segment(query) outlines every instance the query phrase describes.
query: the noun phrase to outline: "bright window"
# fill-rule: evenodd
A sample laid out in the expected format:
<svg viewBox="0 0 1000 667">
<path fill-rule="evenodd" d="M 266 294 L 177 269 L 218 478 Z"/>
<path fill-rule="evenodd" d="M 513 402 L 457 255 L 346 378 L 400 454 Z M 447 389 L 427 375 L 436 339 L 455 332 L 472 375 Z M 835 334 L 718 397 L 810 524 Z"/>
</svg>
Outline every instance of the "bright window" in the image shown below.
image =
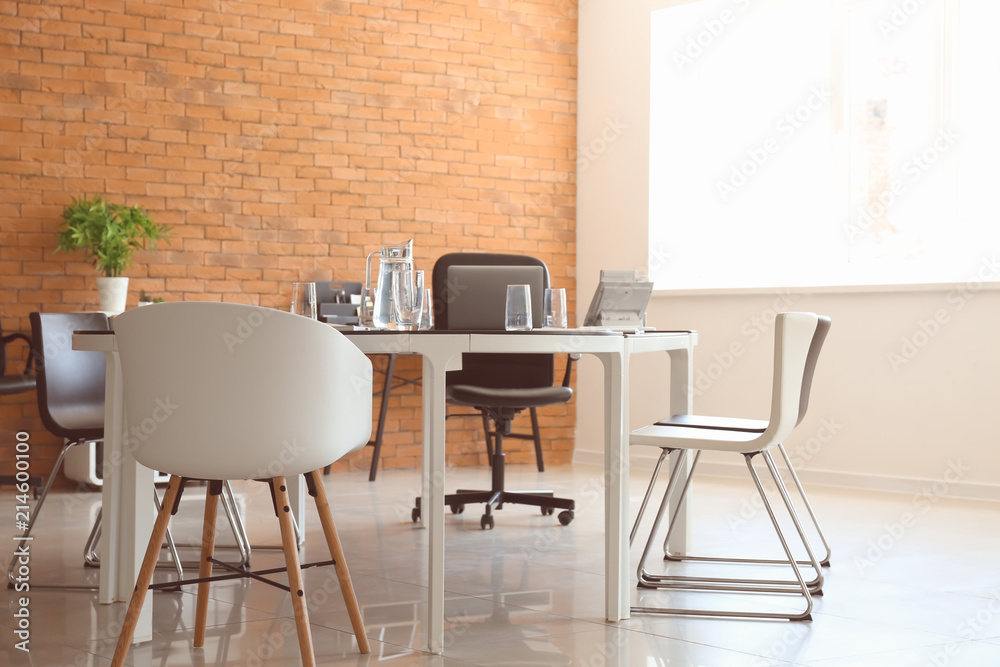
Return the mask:
<svg viewBox="0 0 1000 667">
<path fill-rule="evenodd" d="M 703 0 L 654 11 L 652 18 L 650 205 L 650 274 L 659 289 L 723 288 L 961 282 L 977 277 L 1000 281 L 1000 271 L 982 276 L 1000 242 L 1000 210 L 995 186 L 1000 180 L 1000 43 L 989 34 L 1000 21 L 1000 3 L 990 0 L 931 0 Z"/>
</svg>

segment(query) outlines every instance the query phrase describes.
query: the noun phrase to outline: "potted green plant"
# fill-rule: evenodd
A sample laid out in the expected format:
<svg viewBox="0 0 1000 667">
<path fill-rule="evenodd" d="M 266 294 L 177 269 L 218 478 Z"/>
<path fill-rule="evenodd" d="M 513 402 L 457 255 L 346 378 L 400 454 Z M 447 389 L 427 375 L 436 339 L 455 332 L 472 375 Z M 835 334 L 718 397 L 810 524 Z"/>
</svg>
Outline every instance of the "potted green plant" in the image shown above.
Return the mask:
<svg viewBox="0 0 1000 667">
<path fill-rule="evenodd" d="M 103 276 L 98 278 L 98 287 L 100 310 L 112 313 L 118 313 L 124 311 L 127 292 L 128 278 L 121 275 L 131 267 L 134 252 L 139 249 L 155 248 L 157 241 L 166 240 L 170 233 L 168 225 L 155 223 L 144 209 L 136 205 L 130 207 L 108 202 L 98 196 L 91 199 L 77 198 L 63 210 L 63 219 L 58 236 L 56 252 L 83 249 L 87 258 Z"/>
</svg>

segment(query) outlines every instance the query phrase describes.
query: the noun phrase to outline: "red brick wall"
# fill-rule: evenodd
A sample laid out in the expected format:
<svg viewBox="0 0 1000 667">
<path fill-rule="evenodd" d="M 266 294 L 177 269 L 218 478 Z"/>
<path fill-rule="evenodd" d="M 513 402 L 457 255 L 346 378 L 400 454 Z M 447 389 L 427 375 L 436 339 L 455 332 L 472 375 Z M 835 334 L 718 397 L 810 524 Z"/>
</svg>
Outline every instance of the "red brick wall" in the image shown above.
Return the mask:
<svg viewBox="0 0 1000 667">
<path fill-rule="evenodd" d="M 141 289 L 169 300 L 222 300 L 286 308 L 293 280 L 361 280 L 366 252 L 381 244 L 413 237 L 418 266 L 429 270 L 439 255 L 454 250 L 506 251 L 538 255 L 548 263 L 555 286 L 567 287 L 575 303 L 575 191 L 576 1 L 296 0 L 255 1 L 179 0 L 151 3 L 114 0 L 67 0 L 43 3 L 2 0 L 0 4 L 0 313 L 4 330 L 28 330 L 28 312 L 96 308 L 95 271 L 78 255 L 52 254 L 61 211 L 73 196 L 101 194 L 118 203 L 139 204 L 176 232 L 168 248 L 139 254 L 131 271 L 130 306 Z M 56 442 L 42 430 L 32 394 L 0 399 L 0 472 L 10 471 L 13 431 L 26 429 L 33 437 L 36 471 L 51 468 Z M 420 397 L 411 387 L 393 395 L 383 459 L 386 467 L 415 467 L 419 461 Z M 541 411 L 549 462 L 567 462 L 573 447 L 573 403 Z M 478 419 L 449 421 L 449 463 L 466 464 L 484 460 Z M 512 441 L 511 461 L 531 460 L 528 442 Z M 370 448 L 343 464 L 356 469 L 368 466 Z M 407 376 L 419 375 L 419 362 L 407 358 L 398 367 Z"/>
</svg>

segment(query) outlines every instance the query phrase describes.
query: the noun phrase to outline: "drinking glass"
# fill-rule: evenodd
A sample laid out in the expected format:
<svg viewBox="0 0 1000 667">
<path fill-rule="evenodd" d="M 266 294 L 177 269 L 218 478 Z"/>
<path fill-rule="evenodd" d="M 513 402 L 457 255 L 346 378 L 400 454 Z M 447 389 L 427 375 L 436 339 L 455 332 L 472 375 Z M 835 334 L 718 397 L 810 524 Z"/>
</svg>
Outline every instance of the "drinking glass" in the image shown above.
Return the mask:
<svg viewBox="0 0 1000 667">
<path fill-rule="evenodd" d="M 359 297 L 359 324 L 361 327 L 374 328 L 374 304 L 372 296 L 369 292 L 369 288 L 363 288 Z"/>
<path fill-rule="evenodd" d="M 293 282 L 292 287 L 291 313 L 302 315 L 317 320 L 316 286 L 314 282 Z"/>
<path fill-rule="evenodd" d="M 544 323 L 546 328 L 566 329 L 568 325 L 568 317 L 566 301 L 566 290 L 562 288 L 551 289 L 547 288 L 544 293 Z"/>
<path fill-rule="evenodd" d="M 505 326 L 507 331 L 530 331 L 532 327 L 530 285 L 509 285 L 507 288 Z"/>
<path fill-rule="evenodd" d="M 430 288 L 425 288 L 419 328 L 421 330 L 431 330 L 434 326 L 434 307 Z"/>
<path fill-rule="evenodd" d="M 417 329 L 420 324 L 425 291 L 424 284 L 424 270 L 403 269 L 392 272 L 391 299 L 398 330 L 409 331 Z"/>
</svg>

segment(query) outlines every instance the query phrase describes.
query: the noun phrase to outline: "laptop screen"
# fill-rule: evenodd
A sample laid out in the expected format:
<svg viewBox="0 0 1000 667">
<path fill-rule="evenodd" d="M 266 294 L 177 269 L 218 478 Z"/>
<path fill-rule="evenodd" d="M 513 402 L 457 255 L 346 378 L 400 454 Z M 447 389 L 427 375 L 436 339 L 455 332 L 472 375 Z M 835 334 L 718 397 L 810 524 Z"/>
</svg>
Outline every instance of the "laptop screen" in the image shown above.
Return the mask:
<svg viewBox="0 0 1000 667">
<path fill-rule="evenodd" d="M 508 285 L 519 284 L 530 284 L 533 327 L 543 327 L 542 311 L 543 307 L 544 269 L 539 266 L 453 265 L 448 268 L 448 328 L 454 330 L 491 330 L 504 331 L 505 325 L 506 290 Z"/>
</svg>

